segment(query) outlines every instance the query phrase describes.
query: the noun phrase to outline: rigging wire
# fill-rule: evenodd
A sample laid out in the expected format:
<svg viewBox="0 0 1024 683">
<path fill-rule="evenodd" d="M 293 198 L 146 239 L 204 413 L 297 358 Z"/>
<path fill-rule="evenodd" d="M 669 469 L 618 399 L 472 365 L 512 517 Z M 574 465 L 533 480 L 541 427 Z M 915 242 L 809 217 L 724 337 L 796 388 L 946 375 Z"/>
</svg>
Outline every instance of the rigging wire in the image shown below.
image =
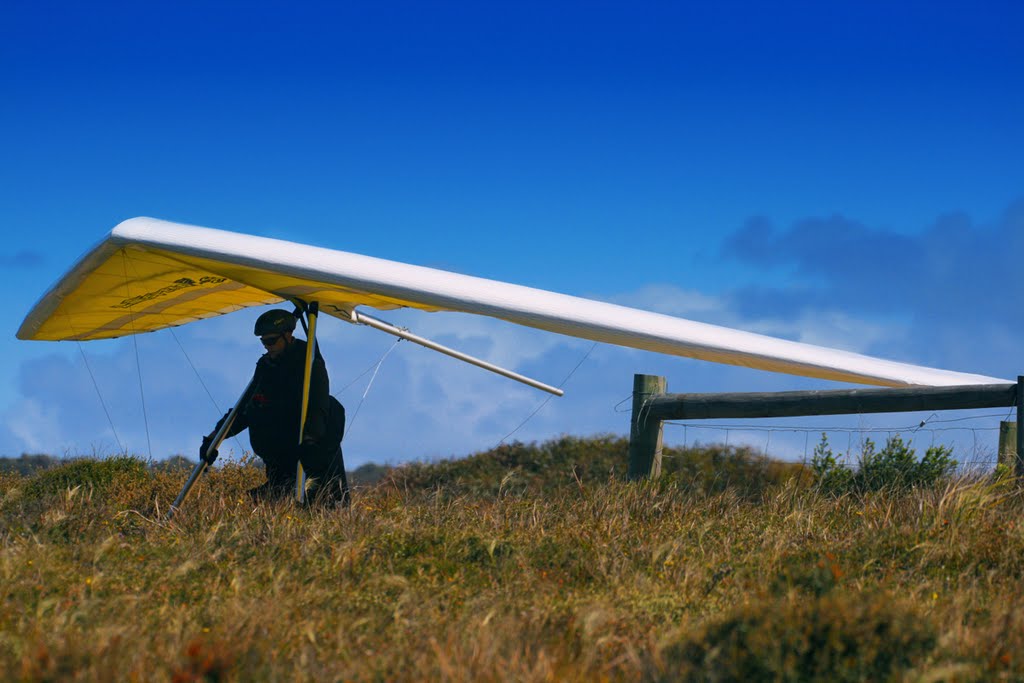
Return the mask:
<svg viewBox="0 0 1024 683">
<path fill-rule="evenodd" d="M 355 411 L 344 432 L 343 439 L 349 435 L 364 402 L 374 382 L 380 368 L 386 358 L 403 339 L 397 338 L 394 342 L 379 359 L 373 369 L 373 373 L 358 403 Z M 353 384 L 361 377 L 365 375 L 369 369 L 362 373 L 354 380 L 347 385 L 340 391 L 343 391 Z"/>
<path fill-rule="evenodd" d="M 80 339 L 75 342 L 82 356 L 83 362 L 90 377 L 102 408 L 106 416 L 118 448 L 121 453 L 127 454 L 127 450 L 119 438 L 110 413 L 105 402 L 97 380 L 92 370 Z M 70 315 L 65 309 L 64 313 L 68 320 L 68 325 L 71 330 L 76 331 Z"/>
<path fill-rule="evenodd" d="M 186 360 L 190 366 L 199 382 L 214 406 L 218 414 L 222 414 L 226 412 L 220 408 L 218 403 L 207 386 L 198 370 L 192 361 L 189 355 L 172 328 L 167 328 L 174 339 Z M 245 449 L 238 440 L 238 435 L 231 437 L 240 453 L 244 453 Z"/>
<path fill-rule="evenodd" d="M 89 363 L 81 341 L 77 341 L 76 344 L 82 356 L 83 362 L 92 381 L 102 408 L 106 416 L 112 432 L 116 441 L 120 452 L 128 454 L 118 435 L 111 416 L 100 390 L 98 383 Z"/>
<path fill-rule="evenodd" d="M 218 413 L 224 412 L 220 408 L 217 402 L 208 388 L 184 347 L 175 333 L 173 328 L 168 328 L 168 330 L 181 351 L 196 377 L 207 395 L 210 399 Z"/>
<path fill-rule="evenodd" d="M 547 404 L 555 395 L 549 394 L 536 408 L 533 412 L 528 415 L 517 427 L 507 434 L 499 441 L 498 446 L 502 445 L 505 441 L 519 430 L 537 414 L 540 410 L 544 408 Z M 561 389 L 575 373 L 596 347 L 598 342 L 594 342 L 588 350 L 579 361 L 557 387 Z"/>
<path fill-rule="evenodd" d="M 141 403 L 147 442 L 148 451 L 150 460 L 153 458 L 150 431 L 146 406 L 141 368 L 141 364 L 136 331 L 134 325 L 134 316 L 133 307 L 130 300 L 131 296 L 129 286 L 129 281 L 127 269 L 127 258 L 126 249 L 121 249 L 122 254 L 123 268 L 125 280 L 125 288 L 129 304 L 128 308 L 136 363 Z"/>
<path fill-rule="evenodd" d="M 383 359 L 391 350 L 392 346 L 376 361 L 372 363 L 364 370 L 356 376 L 347 384 L 339 390 L 333 392 L 335 395 L 343 393 L 351 387 L 363 377 L 370 372 L 375 370 L 379 366 Z M 396 344 L 403 339 L 399 338 L 393 343 Z"/>
</svg>

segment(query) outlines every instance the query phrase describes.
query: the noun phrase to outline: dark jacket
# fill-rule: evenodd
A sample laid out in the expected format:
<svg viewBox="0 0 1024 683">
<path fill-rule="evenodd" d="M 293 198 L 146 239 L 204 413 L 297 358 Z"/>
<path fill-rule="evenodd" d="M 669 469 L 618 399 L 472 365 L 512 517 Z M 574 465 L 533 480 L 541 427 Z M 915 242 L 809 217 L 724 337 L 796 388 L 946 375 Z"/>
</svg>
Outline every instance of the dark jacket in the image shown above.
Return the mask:
<svg viewBox="0 0 1024 683">
<path fill-rule="evenodd" d="M 227 436 L 232 436 L 248 428 L 253 452 L 262 457 L 273 457 L 293 452 L 299 443 L 299 426 L 301 415 L 303 380 L 307 342 L 295 338 L 278 358 L 272 360 L 269 353 L 262 356 L 257 363 L 249 395 Z M 331 437 L 328 423 L 331 411 L 328 376 L 323 358 L 317 349 L 312 365 L 308 408 L 302 442 L 327 447 L 325 441 Z"/>
</svg>

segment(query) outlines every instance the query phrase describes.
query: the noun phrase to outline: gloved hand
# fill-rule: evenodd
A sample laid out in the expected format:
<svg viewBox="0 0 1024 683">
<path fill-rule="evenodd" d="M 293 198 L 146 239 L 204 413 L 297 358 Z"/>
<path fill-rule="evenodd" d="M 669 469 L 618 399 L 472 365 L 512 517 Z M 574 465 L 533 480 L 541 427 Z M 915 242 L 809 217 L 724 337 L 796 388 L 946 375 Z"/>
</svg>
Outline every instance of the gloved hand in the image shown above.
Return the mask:
<svg viewBox="0 0 1024 683">
<path fill-rule="evenodd" d="M 203 439 L 199 455 L 200 459 L 210 465 L 214 464 L 215 461 L 219 454 L 216 449 L 212 450 L 208 455 L 207 453 L 213 441 L 212 436 L 208 435 L 203 437 Z"/>
</svg>

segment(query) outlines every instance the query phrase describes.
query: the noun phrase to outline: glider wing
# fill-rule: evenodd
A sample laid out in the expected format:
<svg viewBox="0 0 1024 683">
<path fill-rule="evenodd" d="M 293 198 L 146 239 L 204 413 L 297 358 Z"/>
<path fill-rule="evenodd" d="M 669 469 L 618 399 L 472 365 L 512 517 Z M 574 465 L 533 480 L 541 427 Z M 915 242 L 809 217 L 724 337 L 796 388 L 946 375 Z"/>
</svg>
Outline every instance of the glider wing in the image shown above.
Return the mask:
<svg viewBox="0 0 1024 683">
<path fill-rule="evenodd" d="M 357 306 L 385 309 L 409 307 L 430 311 L 455 311 L 478 314 L 557 333 L 651 351 L 790 374 L 882 386 L 942 386 L 1002 383 L 1006 380 L 879 359 L 845 351 L 781 339 L 567 295 L 434 269 L 285 241 L 146 218 L 133 218 L 118 225 L 38 301 L 16 334 L 21 339 L 52 340 L 85 340 L 117 337 L 171 327 L 249 307 L 296 299 L 319 302 L 321 312 L 349 320 Z"/>
</svg>

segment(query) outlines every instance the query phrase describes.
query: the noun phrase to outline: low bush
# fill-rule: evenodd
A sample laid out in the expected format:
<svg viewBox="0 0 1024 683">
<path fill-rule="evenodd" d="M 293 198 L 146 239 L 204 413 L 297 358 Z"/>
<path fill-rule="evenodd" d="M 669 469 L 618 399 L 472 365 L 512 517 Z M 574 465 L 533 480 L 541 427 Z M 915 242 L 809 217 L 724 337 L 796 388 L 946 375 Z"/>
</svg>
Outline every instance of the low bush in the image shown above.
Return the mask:
<svg viewBox="0 0 1024 683">
<path fill-rule="evenodd" d="M 884 594 L 869 596 L 844 593 L 808 599 L 804 596 L 740 607 L 694 633 L 683 632 L 664 646 L 652 661 L 650 679 L 657 681 L 827 681 L 841 682 L 901 680 L 909 669 L 922 663 L 937 645 L 937 630 L 924 615 Z"/>
<path fill-rule="evenodd" d="M 394 468 L 382 479 L 401 489 L 431 490 L 442 489 L 449 494 L 490 497 L 498 495 L 538 495 L 566 488 L 602 486 L 612 479 L 625 480 L 628 462 L 629 441 L 623 437 L 606 435 L 588 438 L 565 436 L 542 443 L 513 442 L 464 458 L 443 460 L 430 463 L 414 463 Z M 799 475 L 803 468 L 800 464 L 776 462 L 745 447 L 707 445 L 686 448 L 670 447 L 663 448 L 660 486 L 673 485 L 691 491 L 709 494 L 730 490 L 746 497 L 757 497 L 767 488 Z"/>
<path fill-rule="evenodd" d="M 36 498 L 58 494 L 70 488 L 80 487 L 90 489 L 97 494 L 105 494 L 116 483 L 122 487 L 130 480 L 137 482 L 149 480 L 149 470 L 147 464 L 138 458 L 127 456 L 120 456 L 106 459 L 76 459 L 38 472 L 25 487 L 26 498 Z"/>
<path fill-rule="evenodd" d="M 899 490 L 922 486 L 930 486 L 953 474 L 958 463 L 952 456 L 952 449 L 942 445 L 929 448 L 919 461 L 910 443 L 905 443 L 899 434 L 889 437 L 880 452 L 871 438 L 864 441 L 856 470 L 837 459 L 828 443 L 827 437 L 823 432 L 821 441 L 816 445 L 810 466 L 817 487 L 824 492 L 838 494 L 895 489 Z"/>
</svg>

